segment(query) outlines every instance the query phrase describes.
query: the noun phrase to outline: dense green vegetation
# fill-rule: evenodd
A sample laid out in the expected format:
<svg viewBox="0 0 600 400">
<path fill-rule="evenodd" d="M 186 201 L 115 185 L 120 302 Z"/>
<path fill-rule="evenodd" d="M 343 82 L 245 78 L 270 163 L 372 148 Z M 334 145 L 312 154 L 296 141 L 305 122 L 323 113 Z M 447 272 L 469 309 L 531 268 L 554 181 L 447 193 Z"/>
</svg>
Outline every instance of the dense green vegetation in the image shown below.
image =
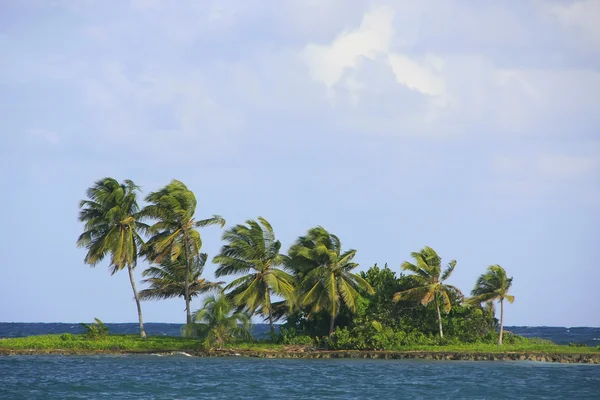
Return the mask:
<svg viewBox="0 0 600 400">
<path fill-rule="evenodd" d="M 53 352 L 68 351 L 85 353 L 94 352 L 158 352 L 206 350 L 205 343 L 195 338 L 182 337 L 152 336 L 145 338 L 141 338 L 137 335 L 109 335 L 101 338 L 93 339 L 84 334 L 76 335 L 66 333 L 59 335 L 44 335 L 19 338 L 12 338 L 0 339 L 0 352 L 9 350 L 19 352 Z M 539 340 L 526 340 L 519 343 L 511 344 L 506 343 L 501 347 L 496 344 L 479 343 L 475 344 L 457 344 L 440 346 L 432 345 L 416 345 L 404 346 L 395 350 L 402 351 L 482 353 L 502 353 L 511 352 L 532 354 L 533 353 L 560 354 L 598 354 L 600 349 L 588 347 L 570 346 L 562 346 Z M 222 348 L 242 352 L 246 351 L 259 352 L 282 352 L 289 351 L 290 346 L 266 341 L 239 341 L 227 344 Z"/>
<path fill-rule="evenodd" d="M 197 203 L 194 193 L 187 188 L 182 182 L 174 180 L 158 191 L 149 194 L 145 199 L 149 204 L 142 209 L 139 215 L 143 218 L 153 220 L 154 224 L 148 227 L 148 232 L 151 236 L 144 248 L 144 253 L 150 263 L 161 263 L 164 259 L 169 258 L 174 261 L 182 257 L 182 261 L 185 266 L 184 285 L 184 298 L 186 305 L 186 324 L 192 323 L 191 315 L 190 274 L 191 276 L 194 260 L 201 257 L 202 240 L 198 228 L 218 224 L 224 226 L 226 221 L 218 215 L 202 220 L 195 221 L 195 212 Z"/>
<path fill-rule="evenodd" d="M 239 339 L 244 340 L 252 340 L 252 335 L 250 329 L 250 317 L 247 313 L 234 310 L 234 305 L 228 296 L 222 293 L 216 296 L 210 296 L 205 300 L 203 308 L 194 313 L 193 318 L 196 323 L 186 325 L 185 330 L 187 336 L 195 336 L 201 338 L 205 348 L 209 349 L 215 347 L 221 349 L 227 344 Z"/>
<path fill-rule="evenodd" d="M 87 192 L 88 199 L 81 202 L 80 220 L 86 224 L 77 244 L 88 249 L 84 262 L 93 266 L 109 256 L 111 274 L 127 266 L 138 309 L 141 337 L 145 337 L 139 300 L 156 300 L 181 297 L 185 300 L 186 324 L 182 330 L 185 335 L 201 339 L 191 342 L 197 346 L 221 348 L 233 343 L 249 342 L 248 323 L 254 315 L 262 316 L 271 326 L 271 345 L 297 345 L 336 350 L 395 350 L 443 348 L 488 348 L 492 344 L 515 346 L 553 346 L 532 342 L 503 331 L 504 301 L 513 302 L 515 298 L 508 293 L 512 282 L 502 267 L 493 264 L 477 280 L 469 298 L 465 298 L 461 290 L 447 282 L 457 265 L 454 259 L 443 268 L 442 258 L 430 246 L 412 253 L 413 262 L 403 261 L 399 275 L 387 266 L 380 268 L 376 265 L 357 274 L 356 249 L 344 250 L 340 238 L 319 226 L 311 228 L 294 242 L 285 255 L 271 223 L 261 217 L 226 229 L 222 235 L 224 245 L 214 259 L 217 277 L 231 276 L 233 280 L 223 288 L 221 282 L 212 282 L 201 276 L 208 256 L 201 252 L 202 242 L 198 229 L 210 225 L 225 226 L 225 220 L 218 215 L 202 220 L 196 220 L 196 196 L 182 182 L 175 180 L 145 198 L 147 205 L 139 209 L 137 201 L 138 187 L 129 179 L 120 184 L 114 178 L 106 178 L 95 183 Z M 144 257 L 150 266 L 143 272 L 143 284 L 150 285 L 138 295 L 132 273 L 139 256 Z M 192 313 L 190 303 L 193 298 L 212 290 L 218 291 L 220 295 L 208 297 L 203 308 Z M 500 325 L 495 317 L 494 300 L 500 303 Z M 285 321 L 279 333 L 275 332 L 274 323 L 278 320 Z"/>
<path fill-rule="evenodd" d="M 287 260 L 286 256 L 280 254 L 281 243 L 276 239 L 271 225 L 264 218 L 258 217 L 259 222 L 249 220 L 246 225 L 237 225 L 225 232 L 222 239 L 229 243 L 223 246 L 219 255 L 214 258 L 214 262 L 219 265 L 215 273 L 217 277 L 229 275 L 242 275 L 226 286 L 226 290 L 231 289 L 229 295 L 236 305 L 251 315 L 257 312 L 267 318 L 270 324 L 271 334 L 275 333 L 273 322 L 273 305 L 271 299 L 272 294 L 282 296 L 288 300 L 288 306 L 293 306 L 294 287 L 292 286 L 293 277 L 279 267 L 283 267 Z"/>
<path fill-rule="evenodd" d="M 142 351 L 179 351 L 202 348 L 202 343 L 197 340 L 192 338 L 156 336 L 141 338 L 136 335 L 108 335 L 101 338 L 93 339 L 84 334 L 80 335 L 76 335 L 65 333 L 60 335 L 50 335 L 32 336 L 20 338 L 14 338 L 0 339 L 0 349 L 11 349 L 16 350 L 23 349 L 46 350 L 55 350 L 59 349 L 72 350 Z"/>
</svg>

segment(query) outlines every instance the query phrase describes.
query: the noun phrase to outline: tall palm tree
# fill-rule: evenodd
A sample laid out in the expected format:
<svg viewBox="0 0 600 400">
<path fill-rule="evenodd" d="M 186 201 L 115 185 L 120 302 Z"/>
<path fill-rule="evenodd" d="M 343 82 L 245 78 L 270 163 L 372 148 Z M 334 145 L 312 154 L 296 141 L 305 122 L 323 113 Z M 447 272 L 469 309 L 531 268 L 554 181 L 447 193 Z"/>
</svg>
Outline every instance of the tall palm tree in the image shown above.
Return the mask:
<svg viewBox="0 0 600 400">
<path fill-rule="evenodd" d="M 246 225 L 237 225 L 224 232 L 222 239 L 228 243 L 222 247 L 220 254 L 213 258 L 213 262 L 220 265 L 215 272 L 216 277 L 244 274 L 229 284 L 225 289 L 233 289 L 230 294 L 235 304 L 253 315 L 260 306 L 260 313 L 269 320 L 271 333 L 274 335 L 272 295 L 280 295 L 291 304 L 294 291 L 293 284 L 293 277 L 279 267 L 283 266 L 287 257 L 279 253 L 281 246 L 280 241 L 275 239 L 273 228 L 266 219 L 258 216 L 258 221 L 250 220 L 246 221 Z"/>
<path fill-rule="evenodd" d="M 160 300 L 180 297 L 185 299 L 185 287 L 186 261 L 182 253 L 175 261 L 168 257 L 164 258 L 159 266 L 152 266 L 143 271 L 142 276 L 146 278 L 142 282 L 150 285 L 150 287 L 141 291 L 140 296 L 140 300 Z M 200 253 L 200 256 L 195 256 L 192 262 L 192 267 L 190 271 L 188 288 L 190 299 L 212 290 L 218 290 L 224 282 L 210 282 L 201 277 L 207 258 L 206 253 Z"/>
<path fill-rule="evenodd" d="M 343 302 L 351 312 L 355 312 L 360 290 L 374 294 L 373 288 L 360 275 L 350 272 L 359 266 L 353 259 L 356 254 L 356 250 L 350 250 L 343 252 L 341 242 L 338 237 L 319 226 L 309 230 L 306 236 L 300 237 L 289 250 L 288 266 L 295 271 L 299 281 L 299 304 L 310 308 L 310 314 L 324 310 L 329 314 L 330 318 L 329 336 L 334 332 L 335 319 Z"/>
<path fill-rule="evenodd" d="M 95 184 L 87 190 L 87 200 L 82 200 L 79 205 L 80 210 L 79 220 L 84 223 L 84 231 L 77 240 L 77 247 L 86 247 L 87 251 L 84 262 L 92 266 L 102 261 L 109 254 L 110 260 L 109 268 L 112 275 L 123 268 L 127 267 L 132 288 L 137 307 L 141 337 L 146 337 L 143 322 L 140 300 L 136 288 L 133 270 L 137 266 L 138 251 L 143 244 L 143 240 L 139 234 L 147 229 L 146 225 L 141 222 L 137 200 L 137 194 L 140 188 L 130 180 L 126 180 L 121 183 L 112 178 L 105 178 L 95 182 Z"/>
<path fill-rule="evenodd" d="M 187 188 L 185 184 L 177 180 L 173 180 L 159 191 L 148 194 L 145 200 L 149 203 L 141 212 L 142 217 L 157 221 L 149 227 L 149 232 L 152 236 L 146 246 L 145 254 L 151 262 L 160 263 L 168 257 L 172 260 L 177 260 L 182 254 L 185 261 L 184 294 L 186 305 L 186 320 L 188 324 L 192 322 L 191 316 L 189 288 L 190 284 L 190 274 L 194 257 L 199 257 L 202 241 L 198 228 L 216 224 L 224 226 L 226 220 L 215 214 L 212 218 L 196 221 L 194 217 L 197 203 L 194 193 Z"/>
<path fill-rule="evenodd" d="M 431 248 L 427 246 L 419 252 L 414 252 L 410 255 L 415 259 L 416 263 L 404 262 L 401 266 L 402 270 L 412 272 L 411 277 L 414 283 L 414 287 L 407 290 L 395 293 L 393 299 L 396 302 L 402 300 L 416 300 L 420 301 L 422 305 L 427 305 L 433 300 L 436 306 L 439 328 L 440 338 L 443 339 L 443 332 L 441 315 L 440 310 L 440 301 L 442 304 L 447 314 L 451 308 L 451 303 L 450 294 L 453 293 L 462 296 L 461 292 L 458 288 L 444 283 L 451 275 L 456 265 L 456 260 L 450 261 L 442 273 L 441 259 L 435 251 Z"/>
<path fill-rule="evenodd" d="M 203 344 L 208 349 L 215 347 L 219 349 L 232 340 L 238 338 L 251 339 L 250 326 L 250 317 L 247 313 L 236 311 L 234 306 L 229 297 L 222 293 L 218 295 L 209 296 L 205 301 L 202 309 L 196 311 L 193 316 L 194 324 L 185 326 L 186 336 L 198 336 L 204 339 Z"/>
<path fill-rule="evenodd" d="M 471 294 L 473 297 L 469 299 L 469 303 L 476 303 L 500 301 L 500 330 L 499 334 L 498 345 L 502 345 L 503 333 L 503 324 L 504 308 L 503 303 L 505 299 L 512 304 L 515 300 L 514 296 L 507 294 L 511 287 L 513 278 L 508 278 L 504 269 L 498 265 L 490 265 L 486 272 L 479 277 Z"/>
</svg>

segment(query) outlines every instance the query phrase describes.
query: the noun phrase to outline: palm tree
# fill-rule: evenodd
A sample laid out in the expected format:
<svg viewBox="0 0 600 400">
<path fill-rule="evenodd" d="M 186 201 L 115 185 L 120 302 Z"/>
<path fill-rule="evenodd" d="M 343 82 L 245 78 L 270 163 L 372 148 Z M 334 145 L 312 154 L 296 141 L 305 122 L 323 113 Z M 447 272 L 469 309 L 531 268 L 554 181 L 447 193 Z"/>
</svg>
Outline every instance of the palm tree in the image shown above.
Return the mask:
<svg viewBox="0 0 600 400">
<path fill-rule="evenodd" d="M 185 329 L 187 336 L 198 336 L 204 339 L 203 345 L 208 349 L 215 347 L 221 349 L 227 343 L 236 338 L 251 339 L 250 326 L 250 316 L 246 313 L 234 310 L 235 306 L 227 296 L 222 292 L 217 296 L 209 296 L 205 301 L 202 309 L 196 311 L 193 316 L 193 320 L 197 323 L 191 325 L 187 325 Z"/>
<path fill-rule="evenodd" d="M 217 215 L 205 220 L 196 221 L 194 217 L 197 202 L 194 193 L 187 188 L 183 183 L 177 180 L 172 180 L 169 184 L 158 191 L 149 194 L 145 199 L 149 203 L 141 212 L 142 217 L 156 220 L 155 224 L 149 227 L 149 232 L 152 236 L 147 243 L 145 254 L 151 262 L 160 263 L 168 257 L 176 261 L 182 254 L 185 261 L 184 296 L 186 303 L 186 320 L 188 324 L 192 322 L 190 306 L 190 275 L 194 258 L 199 256 L 202 243 L 200 234 L 196 228 L 217 224 L 224 226 L 225 220 Z"/>
<path fill-rule="evenodd" d="M 87 251 L 84 262 L 92 266 L 102 261 L 109 254 L 110 260 L 109 268 L 112 275 L 123 268 L 127 267 L 132 288 L 137 307 L 141 338 L 146 337 L 143 324 L 142 312 L 138 294 L 136 288 L 133 270 L 137 266 L 138 249 L 144 244 L 139 232 L 144 232 L 148 227 L 140 221 L 139 208 L 137 202 L 137 194 L 140 188 L 130 180 L 126 180 L 121 183 L 112 178 L 105 178 L 98 181 L 87 190 L 87 200 L 82 200 L 79 205 L 80 210 L 79 220 L 84 223 L 84 231 L 77 240 L 77 247 L 86 247 Z"/>
<path fill-rule="evenodd" d="M 450 261 L 442 273 L 441 259 L 435 251 L 431 248 L 427 246 L 419 252 L 414 252 L 410 255 L 415 259 L 416 263 L 404 262 L 401 266 L 402 270 L 412 272 L 411 277 L 415 286 L 410 289 L 395 293 L 393 299 L 396 302 L 402 300 L 416 299 L 420 301 L 423 306 L 428 305 L 433 299 L 435 302 L 439 326 L 440 339 L 443 339 L 443 332 L 441 315 L 440 310 L 440 301 L 442 304 L 447 314 L 451 308 L 450 293 L 462 296 L 461 292 L 458 288 L 444 283 L 452 273 L 456 265 L 456 260 Z"/>
<path fill-rule="evenodd" d="M 168 257 L 163 259 L 159 266 L 152 266 L 142 272 L 142 276 L 147 278 L 141 281 L 150 285 L 150 287 L 141 291 L 140 296 L 140 300 L 160 300 L 181 297 L 185 299 L 185 286 L 186 262 L 182 253 L 175 261 Z M 212 290 L 220 289 L 223 282 L 210 282 L 201 277 L 207 258 L 206 253 L 200 253 L 200 256 L 195 256 L 193 260 L 189 278 L 189 292 L 190 300 L 194 297 Z"/>
<path fill-rule="evenodd" d="M 373 290 L 367 281 L 357 274 L 351 272 L 359 265 L 352 261 L 356 254 L 356 250 L 350 250 L 343 252 L 341 242 L 338 237 L 328 232 L 320 226 L 309 230 L 306 236 L 300 237 L 290 249 L 288 266 L 296 272 L 299 282 L 299 304 L 310 308 L 310 314 L 324 310 L 329 314 L 330 318 L 329 336 L 333 333 L 335 321 L 343 302 L 351 312 L 355 312 L 359 291 L 366 291 L 373 294 Z"/>
<path fill-rule="evenodd" d="M 500 330 L 499 334 L 498 345 L 502 345 L 503 333 L 503 321 L 504 311 L 503 302 L 505 299 L 512 304 L 515 300 L 514 296 L 507 294 L 511 287 L 513 278 L 508 278 L 504 269 L 498 265 L 490 265 L 486 272 L 479 277 L 471 294 L 473 297 L 468 302 L 474 304 L 485 302 L 500 301 Z"/>
<path fill-rule="evenodd" d="M 275 238 L 272 226 L 265 218 L 258 217 L 259 222 L 252 220 L 245 221 L 247 225 L 237 225 L 227 230 L 223 235 L 222 239 L 228 243 L 222 247 L 220 254 L 213 258 L 213 262 L 220 265 L 215 272 L 216 277 L 235 274 L 246 274 L 232 281 L 225 289 L 233 289 L 230 295 L 236 305 L 241 307 L 253 315 L 260 306 L 260 313 L 269 320 L 271 334 L 275 333 L 273 323 L 272 295 L 280 295 L 291 304 L 294 291 L 292 283 L 293 277 L 279 267 L 284 265 L 286 257 L 279 253 L 282 244 Z"/>
</svg>

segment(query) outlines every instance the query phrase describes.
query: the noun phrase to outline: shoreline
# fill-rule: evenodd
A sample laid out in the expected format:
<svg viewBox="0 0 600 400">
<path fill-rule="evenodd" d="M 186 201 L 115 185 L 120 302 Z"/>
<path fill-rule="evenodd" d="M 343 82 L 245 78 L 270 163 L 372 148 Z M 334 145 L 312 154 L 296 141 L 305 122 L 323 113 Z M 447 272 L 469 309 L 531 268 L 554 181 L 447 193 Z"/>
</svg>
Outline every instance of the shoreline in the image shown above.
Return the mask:
<svg viewBox="0 0 600 400">
<path fill-rule="evenodd" d="M 166 355 L 184 354 L 194 357 L 241 357 L 279 359 L 378 359 L 395 360 L 410 359 L 472 361 L 519 361 L 552 362 L 568 364 L 583 364 L 600 365 L 600 353 L 563 353 L 541 352 L 505 352 L 501 353 L 457 351 L 375 351 L 315 350 L 255 350 L 239 349 L 205 350 L 192 349 L 175 351 L 171 350 L 138 350 L 100 350 L 78 349 L 12 349 L 0 348 L 0 356 L 43 355 Z"/>
</svg>

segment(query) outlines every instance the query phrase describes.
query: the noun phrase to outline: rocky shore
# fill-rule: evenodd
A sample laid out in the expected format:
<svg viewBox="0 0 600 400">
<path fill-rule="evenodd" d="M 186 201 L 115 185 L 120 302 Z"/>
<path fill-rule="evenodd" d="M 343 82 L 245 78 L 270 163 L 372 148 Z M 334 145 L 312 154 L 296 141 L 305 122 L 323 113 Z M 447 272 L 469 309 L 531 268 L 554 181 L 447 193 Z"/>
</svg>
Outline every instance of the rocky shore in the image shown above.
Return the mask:
<svg viewBox="0 0 600 400">
<path fill-rule="evenodd" d="M 436 360 L 487 361 L 525 361 L 571 363 L 594 364 L 600 365 L 600 353 L 561 353 L 513 352 L 495 353 L 473 352 L 393 351 L 332 351 L 296 348 L 288 350 L 237 350 L 233 349 L 219 350 L 160 351 L 93 350 L 51 349 L 47 350 L 25 349 L 14 350 L 10 349 L 0 349 L 0 356 L 29 355 L 80 355 L 141 354 L 170 355 L 183 354 L 198 357 L 242 357 L 296 359 L 330 359 L 343 358 L 366 359 L 413 359 Z"/>
</svg>

